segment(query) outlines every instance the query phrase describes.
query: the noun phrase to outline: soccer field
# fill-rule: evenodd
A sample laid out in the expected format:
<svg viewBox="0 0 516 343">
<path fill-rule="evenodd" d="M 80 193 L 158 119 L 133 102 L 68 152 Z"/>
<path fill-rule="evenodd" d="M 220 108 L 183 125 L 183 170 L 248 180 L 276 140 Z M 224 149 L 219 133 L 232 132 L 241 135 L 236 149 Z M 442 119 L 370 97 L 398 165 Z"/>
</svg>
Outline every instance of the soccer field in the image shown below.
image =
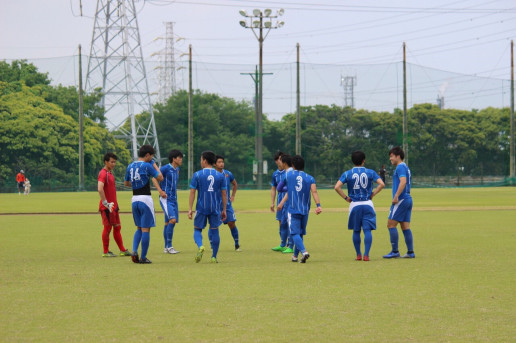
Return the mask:
<svg viewBox="0 0 516 343">
<path fill-rule="evenodd" d="M 516 193 L 514 188 L 467 188 L 463 189 L 413 189 L 414 207 L 412 218 L 416 259 L 383 260 L 381 256 L 390 250 L 386 221 L 391 189 L 385 190 L 374 200 L 377 212 L 378 231 L 374 232 L 370 262 L 357 262 L 347 223 L 347 204 L 332 190 L 319 190 L 323 214 L 310 216 L 305 242 L 311 256 L 306 264 L 290 263 L 290 256 L 271 251 L 279 242 L 278 225 L 269 209 L 269 191 L 238 191 L 235 204 L 242 252 L 235 252 L 229 229 L 222 226 L 219 264 L 209 264 L 209 250 L 199 265 L 193 261 L 197 249 L 193 241 L 193 223 L 182 212 L 174 233 L 174 247 L 182 252 L 176 255 L 163 255 L 162 214 L 157 212 L 158 227 L 152 230 L 148 256 L 154 263 L 150 265 L 135 265 L 128 257 L 102 258 L 101 225 L 97 193 L 34 193 L 27 197 L 0 193 L 0 245 L 2 253 L 0 259 L 0 342 L 129 342 L 269 342 L 273 341 L 360 342 L 406 341 L 417 342 L 513 341 L 516 336 L 516 263 L 513 256 L 516 243 Z M 119 192 L 124 243 L 131 250 L 134 228 L 130 208 L 130 192 Z M 179 193 L 180 211 L 187 210 L 187 191 Z M 405 244 L 400 234 L 400 251 L 405 253 Z M 111 238 L 111 249 L 117 253 L 116 245 Z"/>
</svg>

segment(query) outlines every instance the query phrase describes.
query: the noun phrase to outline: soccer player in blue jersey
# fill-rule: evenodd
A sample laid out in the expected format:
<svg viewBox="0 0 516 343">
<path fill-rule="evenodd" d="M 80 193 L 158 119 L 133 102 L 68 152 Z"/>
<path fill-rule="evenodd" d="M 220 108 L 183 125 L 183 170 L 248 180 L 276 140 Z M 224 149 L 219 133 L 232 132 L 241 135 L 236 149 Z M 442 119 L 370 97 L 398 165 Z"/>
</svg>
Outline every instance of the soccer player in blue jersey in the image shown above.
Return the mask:
<svg viewBox="0 0 516 343">
<path fill-rule="evenodd" d="M 365 247 L 363 261 L 369 261 L 369 254 L 372 243 L 372 235 L 371 230 L 376 230 L 376 215 L 372 199 L 377 194 L 386 186 L 380 176 L 374 170 L 364 168 L 366 154 L 361 151 L 354 151 L 351 156 L 352 161 L 355 167 L 343 173 L 333 189 L 345 200 L 350 203 L 349 210 L 348 229 L 353 231 L 353 242 L 356 252 L 356 261 L 362 260 L 360 231 L 363 230 L 364 234 L 364 243 Z M 345 195 L 342 189 L 343 184 L 347 184 L 348 195 Z M 373 192 L 372 188 L 374 181 L 379 185 Z"/>
<path fill-rule="evenodd" d="M 128 187 L 132 187 L 133 192 L 132 203 L 132 210 L 134 222 L 137 227 L 133 240 L 133 245 L 132 262 L 137 263 L 148 264 L 153 262 L 146 258 L 150 240 L 150 228 L 155 226 L 155 217 L 153 199 L 152 201 L 150 186 L 150 179 L 154 177 L 158 181 L 162 181 L 163 177 L 156 163 L 152 160 L 155 154 L 154 148 L 150 145 L 142 145 L 139 150 L 138 155 L 138 160 L 131 163 L 127 168 L 124 181 L 124 185 Z M 142 247 L 141 252 L 141 259 L 138 258 L 138 248 L 141 242 Z"/>
<path fill-rule="evenodd" d="M 293 248 L 294 244 L 291 238 L 290 234 L 290 230 L 288 222 L 288 201 L 283 205 L 280 224 L 280 231 L 282 235 L 282 240 L 286 238 L 286 244 L 282 253 L 287 254 L 291 254 L 294 252 Z M 284 178 L 280 182 L 277 187 L 277 192 L 285 194 L 287 191 L 287 186 L 285 180 L 286 175 L 289 171 L 293 170 L 292 165 L 292 156 L 285 154 L 280 157 L 280 158 L 284 172 Z"/>
<path fill-rule="evenodd" d="M 391 208 L 389 213 L 387 227 L 388 227 L 392 248 L 391 252 L 382 257 L 389 259 L 401 257 L 397 246 L 399 238 L 397 228 L 398 223 L 399 223 L 403 233 L 408 252 L 402 258 L 415 258 L 413 243 L 413 236 L 410 227 L 411 214 L 413 203 L 410 193 L 411 187 L 411 172 L 404 161 L 404 151 L 399 147 L 393 147 L 388 154 L 392 165 L 397 166 L 392 178 L 393 182 L 392 192 L 393 196 Z"/>
<path fill-rule="evenodd" d="M 180 166 L 182 166 L 183 157 L 183 153 L 178 150 L 174 149 L 169 152 L 169 163 L 161 167 L 160 170 L 163 176 L 163 181 L 159 184 L 155 185 L 160 195 L 160 204 L 164 213 L 165 222 L 163 234 L 164 238 L 164 253 L 169 254 L 176 254 L 180 252 L 174 249 L 172 243 L 175 224 L 179 222 L 179 214 L 177 198 L 177 184 L 179 177 Z"/>
<path fill-rule="evenodd" d="M 217 263 L 217 255 L 220 243 L 220 238 L 218 228 L 226 218 L 227 195 L 224 180 L 223 174 L 216 171 L 213 167 L 216 155 L 211 151 L 206 151 L 201 154 L 201 166 L 203 169 L 194 173 L 190 186 L 189 207 L 188 217 L 192 220 L 193 212 L 193 206 L 196 190 L 198 194 L 197 195 L 196 212 L 194 222 L 194 240 L 198 247 L 198 251 L 195 260 L 196 263 L 201 262 L 204 250 L 202 232 L 209 221 L 209 228 L 208 235 L 212 248 L 212 254 L 211 263 Z M 222 211 L 220 211 L 219 202 L 219 195 L 216 193 L 221 193 L 222 203 Z"/>
<path fill-rule="evenodd" d="M 225 164 L 225 160 L 223 156 L 217 154 L 216 158 L 215 169 L 224 175 L 224 181 L 226 189 L 226 193 L 229 194 L 230 186 L 231 184 L 232 186 L 231 196 L 228 197 L 226 208 L 226 218 L 223 223 L 228 225 L 229 229 L 230 227 L 231 234 L 234 240 L 235 251 L 240 252 L 239 236 L 239 232 L 237 227 L 235 223 L 236 222 L 236 218 L 232 204 L 234 201 L 238 186 L 237 182 L 233 175 L 230 171 L 224 169 Z M 220 209 L 222 212 L 222 199 L 220 199 Z"/>
<path fill-rule="evenodd" d="M 271 212 L 275 212 L 276 204 L 280 203 L 286 193 L 287 192 L 278 192 L 277 189 L 279 183 L 285 179 L 285 172 L 281 158 L 284 154 L 283 152 L 279 151 L 274 154 L 274 161 L 278 168 L 272 175 L 271 186 L 271 204 L 270 208 Z M 283 252 L 287 248 L 288 230 L 288 225 L 282 223 L 283 212 L 277 208 L 276 213 L 276 219 L 279 223 L 280 245 L 272 248 L 273 251 Z M 277 201 L 276 198 L 276 193 L 277 195 Z"/>
<path fill-rule="evenodd" d="M 292 162 L 294 170 L 287 172 L 286 181 L 288 190 L 278 207 L 280 210 L 288 200 L 288 217 L 291 237 L 294 243 L 294 253 L 292 257 L 292 262 L 297 262 L 300 251 L 302 255 L 298 262 L 305 263 L 310 256 L 304 245 L 303 236 L 306 235 L 306 229 L 311 203 L 311 193 L 317 206 L 315 212 L 318 216 L 322 211 L 319 198 L 317 191 L 315 180 L 312 176 L 304 172 L 305 160 L 299 155 L 292 156 Z"/>
</svg>

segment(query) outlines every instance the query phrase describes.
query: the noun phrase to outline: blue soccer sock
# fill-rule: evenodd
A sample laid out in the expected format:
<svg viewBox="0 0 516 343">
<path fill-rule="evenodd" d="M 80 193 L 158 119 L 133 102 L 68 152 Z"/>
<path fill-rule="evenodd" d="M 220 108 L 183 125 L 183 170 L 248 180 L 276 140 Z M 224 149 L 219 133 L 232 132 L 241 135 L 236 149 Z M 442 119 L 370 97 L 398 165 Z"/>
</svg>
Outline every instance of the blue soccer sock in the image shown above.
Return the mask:
<svg viewBox="0 0 516 343">
<path fill-rule="evenodd" d="M 212 230 L 208 230 L 208 237 L 210 244 L 211 249 L 213 250 L 213 234 Z"/>
<path fill-rule="evenodd" d="M 364 234 L 364 241 L 365 249 L 364 254 L 365 256 L 369 256 L 369 254 L 372 244 L 373 238 L 371 230 L 367 229 L 365 229 L 363 230 Z"/>
<path fill-rule="evenodd" d="M 302 253 L 304 253 L 306 250 L 304 245 L 303 238 L 299 235 L 293 235 L 293 241 L 295 245 L 295 250 L 297 250 Z"/>
<path fill-rule="evenodd" d="M 133 240 L 133 252 L 137 252 L 139 247 L 142 236 L 142 232 L 141 229 L 137 229 L 135 232 Z"/>
<path fill-rule="evenodd" d="M 172 242 L 173 238 L 173 236 L 175 224 L 168 223 L 167 228 L 167 238 L 168 246 L 169 248 L 173 246 Z"/>
<path fill-rule="evenodd" d="M 166 224 L 165 223 L 163 231 L 164 243 L 164 248 L 169 248 L 168 242 L 167 241 L 167 237 L 168 225 Z"/>
<path fill-rule="evenodd" d="M 230 231 L 235 243 L 235 246 L 239 246 L 239 234 L 238 229 L 236 226 L 232 229 L 230 229 Z"/>
<path fill-rule="evenodd" d="M 414 252 L 413 243 L 413 236 L 411 231 L 410 228 L 406 230 L 402 230 L 402 231 L 404 235 L 406 246 L 407 244 L 408 253 L 412 253 Z"/>
<path fill-rule="evenodd" d="M 279 244 L 283 247 L 286 246 L 289 234 L 288 225 L 288 223 L 280 223 L 280 232 L 281 244 Z"/>
<path fill-rule="evenodd" d="M 214 229 L 210 228 L 209 231 L 213 233 L 211 234 L 212 238 L 212 257 L 217 257 L 217 254 L 219 249 L 220 241 L 220 237 L 218 228 L 216 229 Z"/>
<path fill-rule="evenodd" d="M 352 237 L 353 242 L 356 252 L 357 255 L 361 255 L 361 242 L 360 231 L 355 231 L 354 229 Z"/>
<path fill-rule="evenodd" d="M 193 237 L 195 242 L 199 249 L 203 244 L 202 230 L 200 229 L 195 228 Z"/>
<path fill-rule="evenodd" d="M 392 247 L 392 251 L 394 252 L 398 252 L 398 242 L 399 238 L 397 228 L 395 227 L 393 228 L 389 228 L 390 239 Z"/>
<path fill-rule="evenodd" d="M 145 259 L 148 251 L 150 240 L 150 232 L 142 232 L 141 241 L 141 247 L 142 245 L 141 254 L 141 258 L 142 260 Z"/>
</svg>

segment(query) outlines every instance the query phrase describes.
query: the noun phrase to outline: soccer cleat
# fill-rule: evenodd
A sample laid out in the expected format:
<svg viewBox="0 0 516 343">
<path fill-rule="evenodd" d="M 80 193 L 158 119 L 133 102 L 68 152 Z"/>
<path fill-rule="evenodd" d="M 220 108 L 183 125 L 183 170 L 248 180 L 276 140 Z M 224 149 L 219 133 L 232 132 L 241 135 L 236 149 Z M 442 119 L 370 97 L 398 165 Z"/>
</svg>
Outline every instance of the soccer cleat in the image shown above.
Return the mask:
<svg viewBox="0 0 516 343">
<path fill-rule="evenodd" d="M 237 252 L 241 252 L 240 245 L 235 245 L 235 251 Z"/>
<path fill-rule="evenodd" d="M 164 254 L 169 254 L 169 250 L 167 249 L 170 249 L 165 247 L 163 251 Z"/>
<path fill-rule="evenodd" d="M 311 256 L 310 255 L 306 250 L 302 255 L 301 259 L 298 261 L 301 263 L 306 263 L 307 259 Z"/>
<path fill-rule="evenodd" d="M 286 247 L 278 246 L 271 248 L 271 250 L 276 251 L 282 252 L 283 251 L 287 248 Z"/>
<path fill-rule="evenodd" d="M 214 257 L 211 258 L 211 263 L 218 263 L 217 259 Z"/>
<path fill-rule="evenodd" d="M 153 263 L 147 258 L 143 258 L 145 259 L 140 259 L 139 262 L 141 264 L 149 264 Z"/>
<path fill-rule="evenodd" d="M 135 251 L 131 254 L 131 258 L 132 262 L 137 263 L 139 263 L 139 256 L 137 252 Z"/>
<path fill-rule="evenodd" d="M 293 253 L 295 251 L 289 247 L 287 247 L 281 252 L 285 254 L 289 253 Z"/>
<path fill-rule="evenodd" d="M 415 253 L 411 252 L 413 253 L 408 253 L 400 257 L 405 258 L 415 258 Z"/>
<path fill-rule="evenodd" d="M 202 245 L 199 249 L 195 258 L 195 262 L 198 263 L 200 262 L 203 256 L 204 250 L 205 252 L 205 247 L 203 246 Z"/>
<path fill-rule="evenodd" d="M 298 262 L 298 257 L 293 255 L 291 261 L 294 262 Z"/>
<path fill-rule="evenodd" d="M 110 251 L 107 251 L 109 252 L 103 254 L 102 256 L 105 257 L 116 257 L 116 255 Z"/>
<path fill-rule="evenodd" d="M 355 260 L 357 261 L 361 261 L 362 259 L 362 258 L 361 254 L 358 254 Z"/>
<path fill-rule="evenodd" d="M 368 255 L 364 255 L 363 260 L 364 261 L 370 261 L 369 256 Z"/>
<path fill-rule="evenodd" d="M 119 256 L 131 256 L 131 254 L 127 248 L 125 251 L 120 251 Z"/>
<path fill-rule="evenodd" d="M 169 247 L 171 248 L 168 248 L 169 254 L 176 254 L 180 252 L 180 251 L 175 250 L 173 247 Z"/>
<path fill-rule="evenodd" d="M 386 255 L 383 256 L 383 258 L 389 259 L 394 258 L 398 258 L 400 257 L 400 253 L 398 252 L 394 252 L 392 251 Z"/>
</svg>

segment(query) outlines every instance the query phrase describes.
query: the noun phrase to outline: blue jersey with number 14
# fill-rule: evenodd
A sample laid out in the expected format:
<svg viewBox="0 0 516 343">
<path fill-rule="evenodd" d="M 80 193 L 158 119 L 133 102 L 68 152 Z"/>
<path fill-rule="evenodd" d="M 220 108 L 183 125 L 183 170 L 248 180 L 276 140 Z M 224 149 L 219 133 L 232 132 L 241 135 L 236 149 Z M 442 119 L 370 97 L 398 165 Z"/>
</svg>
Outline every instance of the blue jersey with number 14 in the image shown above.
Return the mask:
<svg viewBox="0 0 516 343">
<path fill-rule="evenodd" d="M 158 171 L 154 168 L 152 164 L 147 162 L 141 161 L 135 161 L 130 164 L 127 168 L 124 181 L 130 181 L 132 186 L 133 190 L 139 189 L 147 185 L 151 177 L 156 177 L 159 175 Z"/>
<path fill-rule="evenodd" d="M 355 167 L 343 173 L 339 179 L 343 184 L 347 184 L 348 196 L 354 201 L 366 201 L 371 199 L 372 189 L 373 183 L 377 181 L 380 178 L 376 172 L 370 169 L 363 167 Z"/>
<path fill-rule="evenodd" d="M 219 213 L 219 198 L 221 190 L 227 190 L 224 181 L 224 175 L 212 168 L 205 168 L 194 173 L 190 186 L 191 189 L 196 189 L 198 193 L 197 198 L 196 211 L 202 214 L 206 215 Z"/>
<path fill-rule="evenodd" d="M 286 177 L 288 200 L 288 213 L 295 214 L 300 214 L 304 215 L 309 214 L 311 202 L 311 185 L 315 183 L 315 179 L 310 175 L 303 171 L 294 170 L 287 172 Z"/>
</svg>

